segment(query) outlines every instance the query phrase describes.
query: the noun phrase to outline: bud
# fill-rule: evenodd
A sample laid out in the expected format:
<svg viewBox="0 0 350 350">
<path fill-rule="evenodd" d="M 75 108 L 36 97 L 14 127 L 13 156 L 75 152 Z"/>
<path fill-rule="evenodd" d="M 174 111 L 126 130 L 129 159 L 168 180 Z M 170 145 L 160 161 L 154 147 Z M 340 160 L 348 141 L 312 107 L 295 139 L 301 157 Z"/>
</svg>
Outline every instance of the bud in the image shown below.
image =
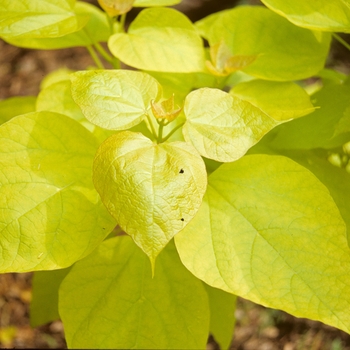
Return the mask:
<svg viewBox="0 0 350 350">
<path fill-rule="evenodd" d="M 157 102 L 151 101 L 151 105 L 152 111 L 154 115 L 157 119 L 164 119 L 168 121 L 169 122 L 173 121 L 180 113 L 182 109 L 182 108 L 175 107 L 174 99 L 174 95 L 173 95 L 168 99 L 164 100 L 160 102 Z"/>
<path fill-rule="evenodd" d="M 135 0 L 98 0 L 98 2 L 105 12 L 111 17 L 113 17 L 126 13 L 131 10 L 135 1 Z"/>
</svg>

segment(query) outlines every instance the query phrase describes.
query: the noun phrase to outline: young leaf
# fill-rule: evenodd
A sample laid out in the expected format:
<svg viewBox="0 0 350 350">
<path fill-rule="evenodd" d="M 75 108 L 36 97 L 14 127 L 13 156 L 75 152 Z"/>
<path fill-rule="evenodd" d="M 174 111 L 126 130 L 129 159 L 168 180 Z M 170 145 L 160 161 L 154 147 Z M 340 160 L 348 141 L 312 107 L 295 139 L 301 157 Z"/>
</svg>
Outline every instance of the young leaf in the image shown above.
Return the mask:
<svg viewBox="0 0 350 350">
<path fill-rule="evenodd" d="M 30 324 L 33 328 L 60 319 L 58 308 L 58 290 L 61 283 L 70 270 L 70 267 L 65 269 L 62 269 L 50 271 L 35 271 L 32 281 L 32 297 L 30 305 Z"/>
<path fill-rule="evenodd" d="M 191 92 L 187 97 L 185 103 L 184 110 L 187 120 L 183 128 L 183 133 L 186 141 L 192 143 L 202 156 L 221 162 L 230 162 L 236 160 L 241 157 L 270 130 L 282 122 L 274 119 L 267 115 L 258 108 L 249 103 L 227 93 L 217 89 L 202 88 Z"/>
<path fill-rule="evenodd" d="M 195 28 L 188 18 L 181 13 L 173 9 L 167 8 L 150 8 L 142 11 L 131 24 L 127 33 L 118 33 L 111 36 L 108 42 L 108 46 L 112 53 L 122 61 L 131 66 L 141 69 L 153 71 L 176 72 L 193 72 L 202 71 L 204 67 L 204 51 L 202 41 Z"/>
<path fill-rule="evenodd" d="M 100 5 L 109 16 L 112 17 L 118 16 L 126 13 L 130 11 L 133 6 L 133 4 L 135 0 L 98 0 L 99 5 Z"/>
<path fill-rule="evenodd" d="M 301 117 L 314 111 L 315 109 L 310 100 L 310 97 L 303 88 L 292 82 L 277 82 L 261 80 L 251 80 L 253 81 L 244 82 L 237 85 L 230 91 L 231 94 L 241 99 L 249 102 L 260 109 L 271 117 L 279 121 L 288 120 Z"/>
<path fill-rule="evenodd" d="M 150 108 L 150 101 L 159 99 L 161 88 L 157 81 L 149 75 L 141 72 L 122 70 L 101 70 L 99 71 L 81 71 L 71 75 L 72 87 L 72 94 L 74 101 L 78 104 L 86 118 L 92 123 L 106 129 L 113 130 L 124 130 L 138 124 L 144 119 Z"/>
<path fill-rule="evenodd" d="M 162 6 L 168 6 L 175 5 L 181 2 L 183 0 L 135 0 L 133 7 L 143 7 Z"/>
<path fill-rule="evenodd" d="M 129 237 L 121 236 L 104 241 L 93 254 L 75 264 L 61 285 L 59 296 L 59 309 L 64 325 L 68 348 L 155 349 L 205 349 L 209 328 L 209 310 L 207 296 L 203 286 L 181 263 L 173 244 L 169 245 L 159 257 L 154 278 L 151 277 L 151 269 L 145 256 Z"/>
<path fill-rule="evenodd" d="M 24 40 L 20 37 L 6 37 L 5 40 L 12 45 L 22 47 L 36 49 L 42 49 L 46 50 L 51 49 L 57 49 L 81 46 L 86 46 L 95 44 L 99 42 L 106 42 L 111 34 L 109 24 L 103 11 L 92 5 L 84 2 L 77 1 L 74 10 L 77 15 L 81 17 L 87 17 L 89 19 L 85 26 L 76 32 L 53 38 L 38 37 L 32 38 L 27 38 Z"/>
<path fill-rule="evenodd" d="M 1 233 L 0 256 L 0 272 L 23 272 L 37 270 L 59 269 L 69 266 L 89 253 L 99 244 L 116 224 L 102 204 L 97 193 L 94 189 L 91 178 L 92 160 L 97 147 L 95 138 L 83 127 L 75 121 L 63 115 L 50 112 L 36 112 L 13 118 L 0 127 L 0 227 Z"/>
<path fill-rule="evenodd" d="M 313 99 L 315 106 L 320 107 L 311 114 L 302 118 L 294 120 L 289 123 L 280 126 L 275 130 L 276 134 L 275 139 L 271 142 L 271 146 L 281 149 L 300 149 L 323 148 L 333 148 L 341 145 L 349 140 L 349 127 L 342 128 L 342 118 L 346 115 L 346 111 L 350 104 L 349 98 L 350 92 L 350 81 L 343 84 L 334 84 L 326 86 L 322 89 L 313 95 Z M 343 133 L 338 131 L 346 131 Z"/>
<path fill-rule="evenodd" d="M 5 122 L 16 116 L 36 111 L 35 110 L 36 96 L 16 96 L 18 97 L 13 97 L 0 101 L 0 124 Z"/>
<path fill-rule="evenodd" d="M 231 341 L 232 341 L 235 323 L 236 296 L 219 289 L 210 286 L 204 283 L 205 288 L 208 294 L 209 299 L 210 311 L 210 332 L 213 336 L 216 342 L 220 345 L 220 349 L 229 349 Z"/>
<path fill-rule="evenodd" d="M 313 32 L 303 28 L 297 27 L 268 9 L 260 6 L 242 6 L 229 10 L 215 13 L 196 23 L 198 30 L 209 42 L 211 47 L 223 41 L 234 55 L 250 56 L 255 55 L 256 59 L 250 64 L 243 68 L 243 72 L 263 79 L 281 81 L 304 79 L 316 74 L 323 68 L 328 52 L 331 37 L 329 33 Z"/>
<path fill-rule="evenodd" d="M 265 5 L 280 15 L 285 17 L 295 25 L 313 30 L 318 30 L 334 32 L 341 32 L 350 33 L 350 8 L 348 0 L 319 0 L 315 2 L 311 1 L 297 0 L 292 1 L 276 0 L 261 0 Z"/>
<path fill-rule="evenodd" d="M 305 317 L 317 320 L 349 332 L 350 310 L 348 300 L 350 292 L 350 252 L 346 240 L 346 228 L 338 210 L 326 187 L 309 171 L 286 157 L 262 155 L 249 155 L 235 162 L 223 165 L 210 175 L 208 188 L 201 207 L 194 219 L 174 238 L 183 263 L 194 275 L 211 285 L 266 306 L 281 309 L 298 317 Z"/>
<path fill-rule="evenodd" d="M 193 217 L 199 208 L 206 189 L 207 177 L 203 160 L 192 146 L 183 142 L 155 144 L 140 133 L 125 131 L 112 136 L 101 145 L 96 154 L 93 167 L 93 181 L 106 207 L 115 218 L 122 229 L 131 236 L 134 240 L 150 258 L 153 265 L 158 254 L 176 233 L 183 229 Z"/>
<path fill-rule="evenodd" d="M 2 0 L 0 4 L 0 36 L 7 38 L 21 38 L 22 40 L 30 38 L 56 38 L 77 31 L 86 24 L 88 17 L 83 17 L 78 18 L 74 10 L 74 0 L 43 0 L 39 1 L 27 0 L 18 1 L 8 0 Z"/>
</svg>

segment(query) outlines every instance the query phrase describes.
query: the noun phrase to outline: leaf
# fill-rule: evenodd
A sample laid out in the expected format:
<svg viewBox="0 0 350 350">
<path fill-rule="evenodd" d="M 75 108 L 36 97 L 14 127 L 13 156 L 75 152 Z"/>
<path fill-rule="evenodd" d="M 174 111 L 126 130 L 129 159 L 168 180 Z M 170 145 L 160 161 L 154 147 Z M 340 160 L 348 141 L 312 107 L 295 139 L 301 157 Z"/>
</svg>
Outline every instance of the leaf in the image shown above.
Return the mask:
<svg viewBox="0 0 350 350">
<path fill-rule="evenodd" d="M 236 296 L 205 284 L 204 285 L 206 290 L 208 294 L 209 299 L 210 311 L 210 332 L 213 336 L 216 342 L 220 345 L 220 349 L 229 349 L 233 336 L 235 322 Z"/>
<path fill-rule="evenodd" d="M 305 317 L 317 320 L 349 332 L 350 258 L 350 253 L 346 240 L 346 228 L 337 208 L 326 187 L 309 171 L 286 157 L 262 155 L 249 155 L 235 162 L 223 165 L 210 175 L 208 188 L 201 207 L 194 219 L 174 238 L 182 262 L 194 275 L 211 285 L 263 305 L 283 310 L 298 317 Z"/>
<path fill-rule="evenodd" d="M 132 9 L 134 1 L 135 0 L 98 0 L 99 5 L 101 6 L 108 15 L 108 16 L 113 17 L 118 16 L 124 14 L 128 12 Z"/>
<path fill-rule="evenodd" d="M 46 50 L 51 49 L 57 49 L 74 47 L 79 46 L 87 46 L 95 44 L 99 42 L 106 42 L 111 34 L 109 24 L 105 15 L 100 9 L 90 4 L 78 1 L 77 0 L 74 10 L 77 16 L 84 17 L 89 19 L 85 26 L 73 33 L 69 33 L 59 37 L 51 38 L 41 37 L 27 38 L 24 40 L 20 37 L 9 37 L 3 38 L 9 43 L 15 46 L 36 49 L 42 49 Z"/>
<path fill-rule="evenodd" d="M 211 15 L 197 22 L 196 25 L 201 35 L 209 41 L 211 47 L 223 41 L 234 55 L 249 56 L 257 56 L 253 62 L 241 70 L 248 74 L 263 79 L 279 81 L 297 80 L 307 78 L 318 73 L 324 66 L 328 53 L 331 37 L 329 33 L 313 32 L 309 30 L 295 26 L 288 21 L 262 6 L 240 6 L 230 10 L 222 11 Z"/>
<path fill-rule="evenodd" d="M 204 163 L 202 159 L 192 146 L 183 142 L 156 144 L 141 134 L 125 131 L 112 136 L 101 145 L 96 154 L 93 167 L 93 182 L 105 205 L 123 230 L 131 236 L 134 240 L 149 257 L 153 266 L 157 256 L 174 235 L 184 228 L 197 212 L 206 189 L 207 177 Z"/>
<path fill-rule="evenodd" d="M 161 6 L 169 6 L 178 4 L 183 0 L 135 0 L 133 7 L 142 7 Z"/>
<path fill-rule="evenodd" d="M 64 325 L 68 348 L 158 349 L 205 349 L 209 328 L 209 312 L 207 296 L 202 284 L 184 268 L 179 259 L 173 244 L 169 245 L 159 257 L 154 278 L 151 277 L 151 270 L 147 262 L 147 258 L 126 235 L 110 239 L 101 244 L 93 254 L 75 264 L 71 271 L 60 286 L 59 307 Z"/>
<path fill-rule="evenodd" d="M 203 88 L 191 92 L 187 97 L 185 103 L 184 110 L 187 120 L 183 128 L 183 133 L 186 141 L 192 143 L 197 150 L 202 156 L 221 162 L 230 162 L 238 159 L 241 157 L 270 130 L 281 122 L 273 119 L 251 104 L 227 93 L 217 89 Z"/>
<path fill-rule="evenodd" d="M 342 116 L 339 120 L 337 124 L 335 125 L 334 132 L 333 136 L 334 138 L 345 133 L 349 133 L 350 131 L 350 104 L 349 104 L 344 111 Z"/>
<path fill-rule="evenodd" d="M 112 54 L 128 65 L 144 70 L 170 72 L 176 72 L 181 73 L 202 71 L 204 68 L 204 51 L 202 41 L 195 28 L 188 18 L 181 13 L 173 9 L 167 8 L 149 8 L 142 11 L 131 24 L 127 33 L 118 33 L 111 36 L 108 42 L 108 46 Z"/>
<path fill-rule="evenodd" d="M 317 2 L 298 0 L 290 2 L 287 2 L 283 0 L 261 0 L 265 5 L 280 15 L 285 17 L 290 21 L 296 25 L 302 27 L 314 30 L 318 30 L 334 32 L 341 32 L 350 33 L 350 4 L 348 0 L 334 0 L 330 1 L 326 0 L 318 0 Z"/>
<path fill-rule="evenodd" d="M 0 101 L 0 125 L 7 121 L 16 116 L 23 114 L 29 113 L 35 111 L 36 96 L 16 96 Z"/>
<path fill-rule="evenodd" d="M 249 102 L 260 109 L 271 117 L 279 121 L 288 120 L 301 117 L 314 111 L 315 109 L 310 100 L 310 97 L 303 88 L 292 82 L 278 82 L 259 80 L 251 80 L 253 81 L 244 82 L 237 85 L 230 91 L 231 94 L 241 99 Z"/>
<path fill-rule="evenodd" d="M 103 128 L 111 130 L 122 130 L 127 129 L 140 123 L 145 117 L 150 109 L 150 101 L 158 99 L 161 89 L 157 81 L 146 73 L 124 70 L 95 70 L 90 71 L 81 71 L 71 75 L 72 87 L 72 96 L 75 102 L 78 104 L 86 118 L 92 123 Z"/>
<path fill-rule="evenodd" d="M 102 204 L 91 180 L 92 162 L 97 146 L 94 137 L 84 128 L 75 121 L 63 115 L 50 112 L 36 112 L 13 118 L 0 127 L 0 229 L 1 233 L 0 256 L 0 272 L 24 272 L 28 271 L 58 269 L 67 267 L 91 252 L 114 227 L 115 223 Z"/>
<path fill-rule="evenodd" d="M 332 148 L 343 145 L 349 138 L 349 133 L 339 133 L 338 131 L 342 130 L 342 119 L 346 110 L 349 106 L 350 83 L 348 82 L 344 84 L 336 84 L 328 85 L 313 95 L 314 105 L 318 107 L 312 114 L 299 119 L 294 120 L 286 124 L 275 129 L 276 137 L 271 143 L 272 147 L 280 149 L 300 149 L 323 148 Z"/>
<path fill-rule="evenodd" d="M 32 297 L 30 305 L 30 323 L 31 327 L 37 327 L 56 320 L 60 319 L 58 308 L 58 290 L 61 283 L 70 270 L 70 268 L 50 271 L 36 271 L 33 276 L 32 283 Z"/>
<path fill-rule="evenodd" d="M 17 38 L 22 40 L 30 38 L 56 38 L 77 31 L 86 24 L 88 18 L 78 17 L 74 11 L 74 0 L 41 0 L 41 2 L 29 0 L 16 1 L 10 0 L 2 0 L 0 7 L 0 36 L 7 38 Z"/>
</svg>

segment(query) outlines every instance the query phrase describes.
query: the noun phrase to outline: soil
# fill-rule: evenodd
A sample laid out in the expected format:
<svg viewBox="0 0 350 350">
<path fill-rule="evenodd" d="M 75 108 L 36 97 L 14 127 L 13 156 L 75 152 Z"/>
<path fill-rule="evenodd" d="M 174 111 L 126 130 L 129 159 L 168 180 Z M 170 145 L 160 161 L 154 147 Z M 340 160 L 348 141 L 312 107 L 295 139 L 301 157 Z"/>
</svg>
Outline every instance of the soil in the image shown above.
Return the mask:
<svg viewBox="0 0 350 350">
<path fill-rule="evenodd" d="M 341 331 L 318 322 L 296 318 L 281 311 L 268 309 L 239 298 L 237 308 L 235 312 L 237 323 L 234 334 L 234 339 L 230 349 L 245 350 L 350 350 L 350 335 Z M 48 348 L 53 349 L 66 348 L 63 326 L 59 320 L 37 328 L 32 328 L 29 323 L 32 272 L 21 274 L 6 274 L 0 275 L 0 348 Z M 45 75 L 59 68 L 66 67 L 73 70 L 84 69 L 94 63 L 84 48 L 79 48 L 50 51 L 29 50 L 13 47 L 0 40 L 0 100 L 15 96 L 36 95 L 39 91 L 40 82 Z M 333 64 L 340 66 L 343 71 L 348 73 L 350 65 L 349 53 L 336 47 L 332 54 Z M 201 7 L 213 12 L 213 0 L 199 0 L 197 1 L 184 1 L 182 6 L 190 6 L 186 9 L 190 15 L 191 8 Z M 214 339 L 210 336 L 207 350 L 215 350 L 219 348 Z M 232 5 L 236 1 L 222 1 L 219 9 Z"/>
</svg>

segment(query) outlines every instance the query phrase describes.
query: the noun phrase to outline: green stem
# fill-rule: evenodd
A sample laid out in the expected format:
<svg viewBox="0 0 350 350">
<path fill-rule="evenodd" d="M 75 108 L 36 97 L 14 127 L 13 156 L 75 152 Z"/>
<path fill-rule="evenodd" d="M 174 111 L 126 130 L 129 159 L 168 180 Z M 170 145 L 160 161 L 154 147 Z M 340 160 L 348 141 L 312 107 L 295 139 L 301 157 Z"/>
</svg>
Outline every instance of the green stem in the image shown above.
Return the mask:
<svg viewBox="0 0 350 350">
<path fill-rule="evenodd" d="M 125 13 L 121 15 L 120 18 L 120 32 L 124 33 L 125 31 L 125 25 L 126 17 L 126 13 Z"/>
<path fill-rule="evenodd" d="M 163 138 L 162 141 L 163 142 L 167 141 L 176 131 L 182 127 L 185 123 L 181 123 L 168 133 L 168 135 Z"/>
<path fill-rule="evenodd" d="M 156 140 L 158 137 L 156 131 L 154 127 L 151 119 L 149 115 L 147 114 L 148 125 L 149 124 L 151 130 L 150 130 Z"/>
<path fill-rule="evenodd" d="M 162 135 L 163 135 L 164 122 L 162 119 L 159 123 L 158 135 L 157 139 L 157 143 L 162 143 L 163 141 Z"/>
<path fill-rule="evenodd" d="M 103 64 L 98 56 L 91 45 L 86 46 L 86 47 L 89 53 L 94 61 L 96 65 L 99 69 L 105 69 L 105 68 Z"/>
<path fill-rule="evenodd" d="M 345 47 L 350 51 L 350 44 L 348 43 L 337 34 L 335 33 L 333 33 L 332 36 Z"/>
<path fill-rule="evenodd" d="M 112 63 L 113 63 L 113 57 L 110 55 L 108 53 L 99 43 L 95 43 L 94 46 L 94 47 L 107 62 Z"/>
</svg>

